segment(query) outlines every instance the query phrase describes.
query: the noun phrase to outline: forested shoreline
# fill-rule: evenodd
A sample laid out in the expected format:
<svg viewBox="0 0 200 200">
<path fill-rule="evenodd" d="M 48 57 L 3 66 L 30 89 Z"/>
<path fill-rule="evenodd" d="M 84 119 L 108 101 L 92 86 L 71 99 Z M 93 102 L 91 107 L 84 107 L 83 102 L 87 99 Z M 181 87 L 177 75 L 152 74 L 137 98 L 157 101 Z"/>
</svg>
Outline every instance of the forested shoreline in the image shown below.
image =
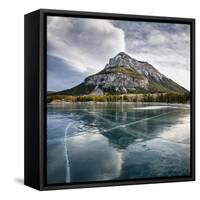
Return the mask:
<svg viewBox="0 0 200 200">
<path fill-rule="evenodd" d="M 134 94 L 114 95 L 90 95 L 78 96 L 58 95 L 54 95 L 52 94 L 47 96 L 47 102 L 50 103 L 55 102 L 55 101 L 59 103 L 60 102 L 91 102 L 89 101 L 94 102 L 154 102 L 173 103 L 188 103 L 190 100 L 190 94 L 188 93 L 183 94 L 173 93 L 156 93 L 152 94 L 148 93 L 150 94 Z"/>
</svg>

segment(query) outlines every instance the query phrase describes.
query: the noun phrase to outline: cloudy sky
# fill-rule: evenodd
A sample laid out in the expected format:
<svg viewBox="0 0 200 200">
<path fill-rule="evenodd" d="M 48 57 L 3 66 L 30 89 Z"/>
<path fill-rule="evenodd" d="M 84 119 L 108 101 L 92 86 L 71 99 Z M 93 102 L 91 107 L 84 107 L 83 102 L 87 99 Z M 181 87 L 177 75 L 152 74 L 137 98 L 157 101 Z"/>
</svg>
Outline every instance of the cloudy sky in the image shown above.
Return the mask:
<svg viewBox="0 0 200 200">
<path fill-rule="evenodd" d="M 190 88 L 190 29 L 189 25 L 183 24 L 176 24 L 141 22 L 96 19 L 74 18 L 49 16 L 47 20 L 47 86 L 48 91 L 57 91 L 70 88 L 80 83 L 89 75 L 96 73 L 105 67 L 111 57 L 113 57 L 121 51 L 125 52 L 135 59 L 149 62 L 162 73 L 188 89 Z"/>
</svg>

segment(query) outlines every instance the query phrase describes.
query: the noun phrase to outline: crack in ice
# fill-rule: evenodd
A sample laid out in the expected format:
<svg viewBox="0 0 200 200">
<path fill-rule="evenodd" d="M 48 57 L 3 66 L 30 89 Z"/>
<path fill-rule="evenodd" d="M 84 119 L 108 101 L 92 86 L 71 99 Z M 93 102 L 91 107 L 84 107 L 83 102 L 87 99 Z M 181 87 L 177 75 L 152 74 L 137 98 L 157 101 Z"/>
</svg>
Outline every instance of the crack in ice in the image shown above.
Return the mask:
<svg viewBox="0 0 200 200">
<path fill-rule="evenodd" d="M 128 126 L 132 125 L 146 121 L 156 118 L 158 118 L 158 117 L 166 115 L 170 113 L 177 112 L 175 111 L 169 111 L 171 112 L 164 113 L 154 116 L 143 119 L 136 121 L 125 124 L 123 124 L 116 126 L 112 128 L 101 131 L 103 133 L 104 133 L 120 128 L 124 128 Z"/>
<path fill-rule="evenodd" d="M 70 170 L 70 164 L 68 152 L 67 143 L 67 134 L 70 127 L 73 123 L 74 122 L 71 122 L 66 126 L 65 131 L 64 141 L 65 153 L 66 167 L 66 175 L 65 180 L 66 182 L 70 182 L 71 179 L 70 174 L 71 173 Z"/>
</svg>

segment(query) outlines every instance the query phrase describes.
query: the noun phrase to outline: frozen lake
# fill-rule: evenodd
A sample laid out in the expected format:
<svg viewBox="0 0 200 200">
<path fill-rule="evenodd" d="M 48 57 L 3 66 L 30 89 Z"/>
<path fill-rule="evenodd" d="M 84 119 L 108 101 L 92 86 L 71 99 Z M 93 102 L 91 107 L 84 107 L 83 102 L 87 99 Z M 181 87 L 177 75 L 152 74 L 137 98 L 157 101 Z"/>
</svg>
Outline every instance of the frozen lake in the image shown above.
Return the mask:
<svg viewBox="0 0 200 200">
<path fill-rule="evenodd" d="M 49 106 L 47 116 L 47 184 L 59 183 L 78 182 L 113 180 L 141 179 L 159 177 L 190 176 L 190 107 L 186 105 L 159 104 L 85 104 L 68 104 L 64 106 Z"/>
</svg>

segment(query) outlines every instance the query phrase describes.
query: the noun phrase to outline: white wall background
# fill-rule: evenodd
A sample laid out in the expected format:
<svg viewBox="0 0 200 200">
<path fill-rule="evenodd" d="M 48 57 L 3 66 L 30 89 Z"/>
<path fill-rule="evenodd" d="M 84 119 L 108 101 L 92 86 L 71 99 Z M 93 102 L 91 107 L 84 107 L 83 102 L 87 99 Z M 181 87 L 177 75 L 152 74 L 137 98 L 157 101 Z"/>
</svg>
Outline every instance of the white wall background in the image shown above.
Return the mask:
<svg viewBox="0 0 200 200">
<path fill-rule="evenodd" d="M 166 0 L 168 1 L 154 0 L 101 0 L 97 1 L 93 0 L 34 0 L 30 1 L 20 0 L 8 0 L 4 1 L 2 0 L 0 4 L 0 76 L 0 139 L 0 199 L 37 199 L 44 198 L 49 200 L 54 199 L 98 199 L 113 199 L 117 200 L 128 199 L 151 199 L 155 200 L 160 199 L 164 200 L 175 199 L 198 199 L 200 187 L 199 170 L 200 159 L 199 158 L 200 147 L 199 136 L 200 125 L 198 121 L 200 117 L 199 103 L 196 107 L 197 123 L 196 140 L 197 146 L 196 150 L 197 154 L 197 182 L 173 183 L 146 185 L 129 186 L 98 188 L 55 191 L 43 192 L 39 192 L 23 185 L 23 102 L 23 53 L 24 43 L 23 36 L 24 32 L 23 27 L 23 23 L 24 14 L 40 8 L 76 10 L 121 13 L 134 14 L 166 16 L 183 17 L 191 17 L 197 19 L 196 23 L 197 27 L 196 34 L 196 53 L 197 95 L 197 102 L 200 101 L 199 90 L 200 80 L 199 76 L 200 72 L 198 64 L 200 60 L 198 54 L 200 48 L 200 44 L 198 38 L 200 34 L 200 29 L 199 24 L 200 16 L 198 0 Z"/>
</svg>

